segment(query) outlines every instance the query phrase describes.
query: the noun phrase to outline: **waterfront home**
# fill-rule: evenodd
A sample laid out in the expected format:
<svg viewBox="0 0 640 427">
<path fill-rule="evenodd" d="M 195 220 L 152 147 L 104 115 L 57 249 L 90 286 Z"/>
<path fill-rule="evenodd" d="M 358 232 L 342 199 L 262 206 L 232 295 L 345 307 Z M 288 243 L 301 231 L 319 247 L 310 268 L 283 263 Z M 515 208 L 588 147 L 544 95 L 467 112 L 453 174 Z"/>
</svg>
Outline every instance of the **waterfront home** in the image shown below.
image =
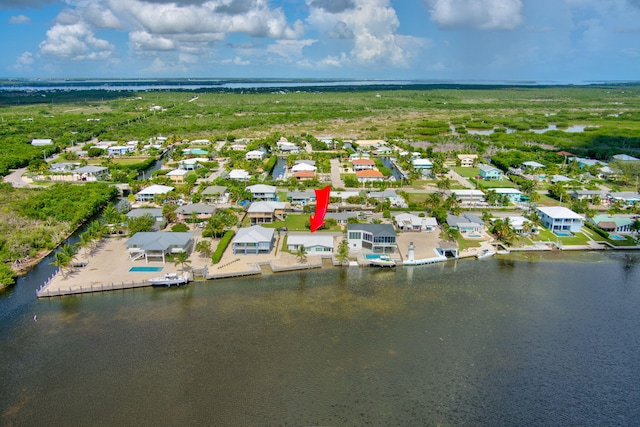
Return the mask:
<svg viewBox="0 0 640 427">
<path fill-rule="evenodd" d="M 200 163 L 208 162 L 210 160 L 207 158 L 198 157 L 196 158 L 191 158 L 180 160 L 178 163 L 180 169 L 183 169 L 189 171 L 195 170 L 199 167 L 201 167 Z"/>
<path fill-rule="evenodd" d="M 271 228 L 265 228 L 259 225 L 255 225 L 247 228 L 240 228 L 236 234 L 232 241 L 233 255 L 244 254 L 267 254 L 272 251 L 275 240 L 275 230 Z"/>
<path fill-rule="evenodd" d="M 276 187 L 268 185 L 262 184 L 257 184 L 246 187 L 246 188 L 252 195 L 251 200 L 254 201 L 262 200 L 263 201 L 277 201 Z"/>
<path fill-rule="evenodd" d="M 546 206 L 544 207 L 538 207 L 537 209 L 542 225 L 553 232 L 564 231 L 575 232 L 579 232 L 584 224 L 584 218 L 580 215 L 569 208 L 558 206 Z"/>
<path fill-rule="evenodd" d="M 169 171 L 166 175 L 172 182 L 177 183 L 183 183 L 185 182 L 185 178 L 189 172 L 190 171 L 188 171 L 184 169 L 176 169 Z"/>
<path fill-rule="evenodd" d="M 247 211 L 247 214 L 250 220 L 251 225 L 266 223 L 271 223 L 275 221 L 284 220 L 285 218 L 285 209 L 286 205 L 284 202 L 266 201 L 258 201 L 251 203 Z"/>
<path fill-rule="evenodd" d="M 420 217 L 420 216 L 408 213 L 402 213 L 395 215 L 394 222 L 397 228 L 402 231 L 427 232 L 433 232 L 438 228 L 438 224 L 436 218 L 430 217 Z"/>
<path fill-rule="evenodd" d="M 352 160 L 363 159 L 370 159 L 370 154 L 365 152 L 359 151 L 355 152 L 357 153 L 353 153 L 349 155 L 349 161 L 352 162 L 354 161 Z"/>
<path fill-rule="evenodd" d="M 451 214 L 447 215 L 447 223 L 450 228 L 458 230 L 462 234 L 480 234 L 485 228 L 485 224 L 483 220 L 477 215 L 468 213 L 465 213 L 461 215 L 455 215 Z"/>
<path fill-rule="evenodd" d="M 201 195 L 203 200 L 209 203 L 220 204 L 225 204 L 229 203 L 229 192 L 225 186 L 209 186 L 202 191 Z"/>
<path fill-rule="evenodd" d="M 316 199 L 315 191 L 311 190 L 305 191 L 289 191 L 286 196 L 291 204 L 296 204 L 304 206 L 313 203 L 315 203 Z"/>
<path fill-rule="evenodd" d="M 508 216 L 503 218 L 493 218 L 492 221 L 498 219 L 502 219 L 505 221 L 507 221 L 511 228 L 516 234 L 525 235 L 536 233 L 537 231 L 534 224 L 530 220 L 523 216 Z"/>
<path fill-rule="evenodd" d="M 394 228 L 391 224 L 347 224 L 347 233 L 348 243 L 350 250 L 355 251 L 367 250 L 376 253 L 394 253 L 397 251 L 396 232 Z"/>
<path fill-rule="evenodd" d="M 462 167 L 473 167 L 476 162 L 477 162 L 478 156 L 477 154 L 458 154 L 457 157 L 460 163 L 461 168 Z"/>
<path fill-rule="evenodd" d="M 380 171 L 376 170 L 361 170 L 356 172 L 356 177 L 358 182 L 365 183 L 365 182 L 384 181 L 385 179 L 384 175 Z"/>
<path fill-rule="evenodd" d="M 174 190 L 174 187 L 155 184 L 148 187 L 139 191 L 136 195 L 136 200 L 141 201 L 154 201 L 156 196 L 164 196 Z"/>
<path fill-rule="evenodd" d="M 250 180 L 251 176 L 252 175 L 248 172 L 242 169 L 234 169 L 229 172 L 228 177 L 230 179 L 242 181 L 246 181 Z"/>
<path fill-rule="evenodd" d="M 190 148 L 186 149 L 182 150 L 184 156 L 208 156 L 209 152 L 206 150 L 198 148 Z"/>
<path fill-rule="evenodd" d="M 144 216 L 149 216 L 153 218 L 155 222 L 152 227 L 152 231 L 156 231 L 160 230 L 164 228 L 166 224 L 166 220 L 163 215 L 161 208 L 136 208 L 129 211 L 126 215 L 127 218 L 132 219 L 138 218 Z M 110 224 L 114 226 L 117 226 L 117 224 Z"/>
<path fill-rule="evenodd" d="M 175 212 L 177 215 L 178 220 L 183 221 L 194 218 L 194 216 L 199 220 L 205 220 L 210 218 L 216 209 L 215 207 L 204 203 L 191 203 L 193 204 L 188 204 L 178 207 Z"/>
<path fill-rule="evenodd" d="M 306 250 L 307 254 L 311 255 L 326 254 L 331 254 L 333 251 L 334 239 L 332 235 L 320 233 L 313 233 L 295 234 L 289 233 L 287 237 L 287 249 L 293 252 L 297 251 L 302 245 Z"/>
<path fill-rule="evenodd" d="M 522 199 L 522 193 L 520 190 L 513 188 L 496 188 L 492 189 L 497 195 L 505 197 L 512 203 L 520 202 Z"/>
<path fill-rule="evenodd" d="M 316 178 L 316 173 L 312 171 L 299 171 L 294 173 L 294 178 L 299 181 L 305 181 L 312 180 Z"/>
<path fill-rule="evenodd" d="M 596 215 L 589 221 L 593 224 L 604 231 L 611 233 L 613 232 L 618 233 L 628 233 L 632 232 L 632 225 L 634 221 L 629 217 L 624 216 Z"/>
<path fill-rule="evenodd" d="M 314 164 L 311 164 L 307 162 L 301 162 L 301 161 L 296 163 L 291 167 L 290 171 L 295 174 L 295 173 L 304 171 L 305 172 L 316 172 L 317 168 Z"/>
<path fill-rule="evenodd" d="M 89 165 L 77 168 L 72 171 L 74 180 L 78 181 L 89 182 L 93 182 L 101 180 L 108 178 L 109 173 L 107 167 L 99 166 Z"/>
<path fill-rule="evenodd" d="M 153 261 L 165 263 L 167 255 L 183 252 L 190 253 L 193 247 L 194 239 L 192 234 L 188 232 L 138 232 L 128 239 L 125 243 L 130 260 L 145 259 L 147 263 Z"/>
<path fill-rule="evenodd" d="M 116 146 L 109 146 L 107 149 L 107 154 L 110 156 L 121 156 L 126 154 L 135 152 L 135 147 L 129 146 L 120 146 L 114 145 Z"/>
<path fill-rule="evenodd" d="M 254 151 L 250 151 L 245 154 L 245 160 L 263 160 L 265 155 L 265 152 L 261 150 L 252 150 Z"/>
<path fill-rule="evenodd" d="M 503 180 L 503 174 L 499 169 L 489 165 L 483 164 L 479 165 L 479 170 L 480 168 L 479 174 L 482 179 L 486 181 L 499 180 Z"/>
<path fill-rule="evenodd" d="M 366 170 L 371 170 L 375 169 L 375 163 L 373 160 L 366 158 L 361 158 L 357 159 L 352 160 L 352 167 L 354 172 L 355 172 Z"/>
<path fill-rule="evenodd" d="M 282 137 L 276 143 L 278 149 L 282 152 L 290 153 L 291 154 L 295 154 L 299 152 L 299 147 L 295 143 L 289 142 L 286 138 Z"/>
<path fill-rule="evenodd" d="M 54 145 L 52 139 L 32 139 L 31 144 L 33 146 L 41 147 Z"/>
<path fill-rule="evenodd" d="M 340 199 L 342 204 L 346 203 L 347 199 L 351 198 L 352 197 L 359 197 L 361 192 L 357 191 L 332 191 L 334 190 L 330 191 L 330 199 Z"/>
<path fill-rule="evenodd" d="M 413 168 L 417 171 L 422 172 L 422 174 L 428 174 L 430 173 L 433 166 L 433 164 L 431 160 L 422 158 L 415 158 L 411 161 Z"/>
</svg>

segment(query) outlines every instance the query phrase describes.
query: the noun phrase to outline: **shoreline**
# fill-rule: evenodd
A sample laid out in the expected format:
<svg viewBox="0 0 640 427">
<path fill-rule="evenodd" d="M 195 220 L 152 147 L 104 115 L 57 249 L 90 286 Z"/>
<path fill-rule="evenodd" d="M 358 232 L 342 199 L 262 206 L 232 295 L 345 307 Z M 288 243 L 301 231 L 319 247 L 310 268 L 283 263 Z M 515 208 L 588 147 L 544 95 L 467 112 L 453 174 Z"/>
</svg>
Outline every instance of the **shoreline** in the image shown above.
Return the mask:
<svg viewBox="0 0 640 427">
<path fill-rule="evenodd" d="M 89 252 L 82 251 L 75 256 L 74 262 L 77 266 L 70 269 L 68 273 L 58 271 L 35 292 L 38 297 L 50 297 L 92 292 L 128 289 L 151 286 L 149 279 L 171 272 L 181 271 L 179 265 L 171 263 L 163 264 L 159 262 L 130 261 L 124 243 L 126 239 L 118 236 L 105 239 Z M 344 266 L 336 260 L 335 255 L 308 255 L 306 260 L 301 260 L 296 256 L 279 248 L 275 253 L 254 255 L 234 255 L 229 247 L 218 264 L 212 265 L 210 259 L 193 252 L 189 260 L 189 269 L 184 269 L 193 281 L 200 276 L 204 281 L 265 274 L 275 274 L 296 271 L 337 267 Z M 495 251 L 491 241 L 483 239 L 481 247 L 464 249 L 455 257 L 447 258 L 437 253 L 439 233 L 401 233 L 397 235 L 398 243 L 398 252 L 393 258 L 396 262 L 397 267 L 424 265 L 462 259 L 477 258 L 484 250 Z M 515 253 L 549 251 L 581 251 L 608 250 L 612 248 L 595 241 L 592 245 L 571 247 L 567 246 L 559 248 L 549 242 L 541 242 L 541 245 L 513 248 L 509 249 Z M 414 244 L 415 252 L 413 261 L 407 261 L 407 249 L 410 243 Z M 358 257 L 359 261 L 352 261 L 347 265 L 363 267 L 368 266 L 359 253 Z M 154 267 L 154 271 L 141 272 L 130 269 L 139 266 Z M 617 247 L 621 250 L 639 250 L 640 246 Z M 194 234 L 196 241 L 200 238 L 197 230 Z"/>
</svg>

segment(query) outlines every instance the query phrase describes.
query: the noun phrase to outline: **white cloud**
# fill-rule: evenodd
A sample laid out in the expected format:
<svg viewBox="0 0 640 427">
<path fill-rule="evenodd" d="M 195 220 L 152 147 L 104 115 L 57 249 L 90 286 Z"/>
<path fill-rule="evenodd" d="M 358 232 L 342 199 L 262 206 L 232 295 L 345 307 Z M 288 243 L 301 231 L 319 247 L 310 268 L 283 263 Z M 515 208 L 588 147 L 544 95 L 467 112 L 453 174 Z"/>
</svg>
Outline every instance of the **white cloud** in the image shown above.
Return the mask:
<svg viewBox="0 0 640 427">
<path fill-rule="evenodd" d="M 8 23 L 13 24 L 21 24 L 28 23 L 30 22 L 30 18 L 28 16 L 20 14 L 20 15 L 13 16 L 8 19 Z"/>
<path fill-rule="evenodd" d="M 289 59 L 296 57 L 301 57 L 303 48 L 309 46 L 313 45 L 318 40 L 307 39 L 309 40 L 277 40 L 275 44 L 267 45 L 267 52 L 276 54 L 284 58 Z"/>
<path fill-rule="evenodd" d="M 65 10 L 58 17 L 56 24 L 46 32 L 47 38 L 39 46 L 39 55 L 52 57 L 69 60 L 92 60 L 105 59 L 110 57 L 113 50 L 114 46 L 106 40 L 102 39 L 96 37 L 92 29 L 75 11 Z"/>
<path fill-rule="evenodd" d="M 523 6 L 521 0 L 425 0 L 430 10 L 431 20 L 441 28 L 469 28 L 485 30 L 511 30 L 517 28 L 523 22 L 522 11 Z"/>
<path fill-rule="evenodd" d="M 16 65 L 21 67 L 25 67 L 30 65 L 33 64 L 34 60 L 34 55 L 30 52 L 26 51 L 21 54 L 16 60 Z"/>
<path fill-rule="evenodd" d="M 322 62 L 326 64 L 334 64 L 339 56 L 341 61 L 345 60 L 352 64 L 365 65 L 378 65 L 396 67 L 404 67 L 408 65 L 408 56 L 402 39 L 397 33 L 400 24 L 395 11 L 388 0 L 352 0 L 348 1 L 316 0 L 307 0 L 310 10 L 310 14 L 307 20 L 310 25 L 334 38 L 351 40 L 348 49 L 351 49 L 348 55 L 331 55 Z"/>
</svg>

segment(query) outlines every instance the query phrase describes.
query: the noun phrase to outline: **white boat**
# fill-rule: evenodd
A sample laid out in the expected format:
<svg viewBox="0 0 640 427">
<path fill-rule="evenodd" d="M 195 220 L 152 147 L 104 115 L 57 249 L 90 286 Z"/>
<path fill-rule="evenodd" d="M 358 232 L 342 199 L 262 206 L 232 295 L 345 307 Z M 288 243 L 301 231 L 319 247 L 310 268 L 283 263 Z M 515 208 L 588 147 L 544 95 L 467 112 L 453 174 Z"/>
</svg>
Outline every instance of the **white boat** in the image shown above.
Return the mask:
<svg viewBox="0 0 640 427">
<path fill-rule="evenodd" d="M 387 267 L 394 267 L 396 266 L 396 262 L 386 255 L 381 255 L 380 257 L 376 258 L 372 258 L 368 260 L 370 265 L 370 266 Z"/>
<path fill-rule="evenodd" d="M 486 249 L 484 249 L 475 256 L 479 259 L 486 258 L 487 258 L 492 256 L 496 254 L 496 252 L 492 250 Z"/>
<path fill-rule="evenodd" d="M 183 285 L 188 283 L 189 279 L 186 275 L 182 276 L 175 273 L 166 273 L 164 276 L 150 279 L 149 280 L 152 286 L 165 287 L 169 287 L 174 285 L 177 286 Z"/>
</svg>

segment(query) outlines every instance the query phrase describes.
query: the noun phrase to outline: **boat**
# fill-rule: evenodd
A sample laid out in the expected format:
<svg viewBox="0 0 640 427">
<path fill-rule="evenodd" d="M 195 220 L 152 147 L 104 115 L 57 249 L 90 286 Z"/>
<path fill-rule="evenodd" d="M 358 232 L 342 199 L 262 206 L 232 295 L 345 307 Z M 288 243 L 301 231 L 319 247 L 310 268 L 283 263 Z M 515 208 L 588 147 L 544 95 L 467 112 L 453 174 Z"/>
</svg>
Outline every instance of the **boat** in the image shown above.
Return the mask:
<svg viewBox="0 0 640 427">
<path fill-rule="evenodd" d="M 386 255 L 381 255 L 381 256 L 377 258 L 373 258 L 368 260 L 370 266 L 385 267 L 390 267 L 388 268 L 394 267 L 396 266 L 396 262 Z"/>
<path fill-rule="evenodd" d="M 188 276 L 184 275 L 182 276 L 175 273 L 167 273 L 161 277 L 152 278 L 148 280 L 152 286 L 157 287 L 163 287 L 178 286 L 182 285 L 187 284 L 189 280 Z"/>
<path fill-rule="evenodd" d="M 496 252 L 492 250 L 486 249 L 484 249 L 476 255 L 476 258 L 479 259 L 487 258 L 492 256 L 496 254 Z"/>
</svg>

